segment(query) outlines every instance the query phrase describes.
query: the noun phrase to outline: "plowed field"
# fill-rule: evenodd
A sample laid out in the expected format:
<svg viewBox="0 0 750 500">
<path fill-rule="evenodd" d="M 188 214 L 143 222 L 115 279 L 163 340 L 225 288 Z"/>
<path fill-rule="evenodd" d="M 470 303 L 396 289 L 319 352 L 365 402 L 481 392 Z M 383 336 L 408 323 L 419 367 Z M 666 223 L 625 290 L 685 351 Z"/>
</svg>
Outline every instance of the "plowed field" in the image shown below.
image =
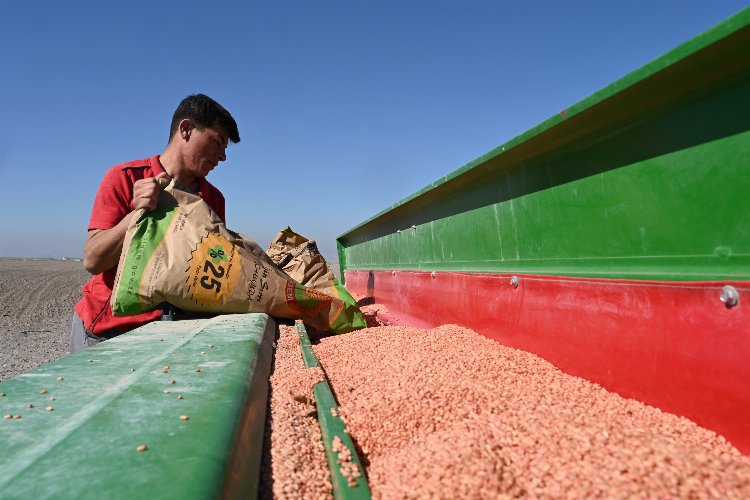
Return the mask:
<svg viewBox="0 0 750 500">
<path fill-rule="evenodd" d="M 70 324 L 72 309 L 81 296 L 81 288 L 89 276 L 80 262 L 68 261 L 44 261 L 0 259 L 0 381 L 7 379 L 33 369 L 69 353 Z"/>
</svg>

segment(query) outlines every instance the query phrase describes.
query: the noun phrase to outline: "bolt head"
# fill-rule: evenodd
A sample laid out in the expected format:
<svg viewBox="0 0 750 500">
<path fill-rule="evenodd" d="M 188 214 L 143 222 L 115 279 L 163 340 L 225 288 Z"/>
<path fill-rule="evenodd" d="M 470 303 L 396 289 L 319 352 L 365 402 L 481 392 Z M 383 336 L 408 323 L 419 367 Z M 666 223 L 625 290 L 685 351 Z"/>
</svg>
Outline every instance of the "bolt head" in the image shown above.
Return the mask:
<svg viewBox="0 0 750 500">
<path fill-rule="evenodd" d="M 727 308 L 731 308 L 737 305 L 739 301 L 739 292 L 733 287 L 728 285 L 723 287 L 720 293 L 720 300 L 724 303 Z"/>
</svg>

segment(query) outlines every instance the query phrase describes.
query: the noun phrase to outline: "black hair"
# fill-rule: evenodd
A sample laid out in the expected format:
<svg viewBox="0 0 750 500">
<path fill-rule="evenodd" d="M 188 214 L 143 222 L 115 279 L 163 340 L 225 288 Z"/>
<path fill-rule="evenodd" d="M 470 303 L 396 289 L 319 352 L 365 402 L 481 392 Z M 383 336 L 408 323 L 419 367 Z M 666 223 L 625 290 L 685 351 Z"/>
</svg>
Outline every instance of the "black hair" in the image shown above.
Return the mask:
<svg viewBox="0 0 750 500">
<path fill-rule="evenodd" d="M 229 140 L 233 143 L 239 143 L 240 139 L 236 122 L 229 112 L 217 102 L 211 98 L 203 94 L 194 94 L 183 99 L 175 111 L 171 121 L 170 132 L 170 141 L 178 129 L 180 121 L 184 119 L 190 119 L 197 128 L 206 128 L 219 125 L 227 132 Z"/>
</svg>

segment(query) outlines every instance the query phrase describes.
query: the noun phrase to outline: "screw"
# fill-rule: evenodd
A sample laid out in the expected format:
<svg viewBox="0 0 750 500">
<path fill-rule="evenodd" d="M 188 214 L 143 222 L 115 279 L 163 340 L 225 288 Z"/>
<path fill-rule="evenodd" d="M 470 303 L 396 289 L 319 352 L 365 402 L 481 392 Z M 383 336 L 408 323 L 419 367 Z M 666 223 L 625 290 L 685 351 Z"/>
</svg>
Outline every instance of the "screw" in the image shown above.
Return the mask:
<svg viewBox="0 0 750 500">
<path fill-rule="evenodd" d="M 512 276 L 510 279 L 510 283 L 514 288 L 518 288 L 519 284 L 519 281 L 517 277 L 516 276 Z"/>
<path fill-rule="evenodd" d="M 735 288 L 728 285 L 723 287 L 720 293 L 720 300 L 724 303 L 726 308 L 731 308 L 737 305 L 739 301 L 739 294 Z"/>
</svg>

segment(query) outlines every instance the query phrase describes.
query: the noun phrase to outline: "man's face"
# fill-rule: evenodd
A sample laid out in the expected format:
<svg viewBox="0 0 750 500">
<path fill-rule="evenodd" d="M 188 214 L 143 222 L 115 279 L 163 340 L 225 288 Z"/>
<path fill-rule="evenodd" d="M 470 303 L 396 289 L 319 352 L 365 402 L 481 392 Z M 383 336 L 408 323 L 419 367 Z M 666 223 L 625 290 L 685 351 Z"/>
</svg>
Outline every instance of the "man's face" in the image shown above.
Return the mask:
<svg viewBox="0 0 750 500">
<path fill-rule="evenodd" d="M 214 168 L 221 162 L 226 160 L 226 156 L 225 151 L 228 144 L 228 135 L 224 129 L 218 125 L 211 127 L 207 127 L 202 129 L 194 128 L 190 131 L 189 139 L 186 143 L 186 159 L 192 173 L 197 177 L 206 177 L 210 171 Z"/>
</svg>

